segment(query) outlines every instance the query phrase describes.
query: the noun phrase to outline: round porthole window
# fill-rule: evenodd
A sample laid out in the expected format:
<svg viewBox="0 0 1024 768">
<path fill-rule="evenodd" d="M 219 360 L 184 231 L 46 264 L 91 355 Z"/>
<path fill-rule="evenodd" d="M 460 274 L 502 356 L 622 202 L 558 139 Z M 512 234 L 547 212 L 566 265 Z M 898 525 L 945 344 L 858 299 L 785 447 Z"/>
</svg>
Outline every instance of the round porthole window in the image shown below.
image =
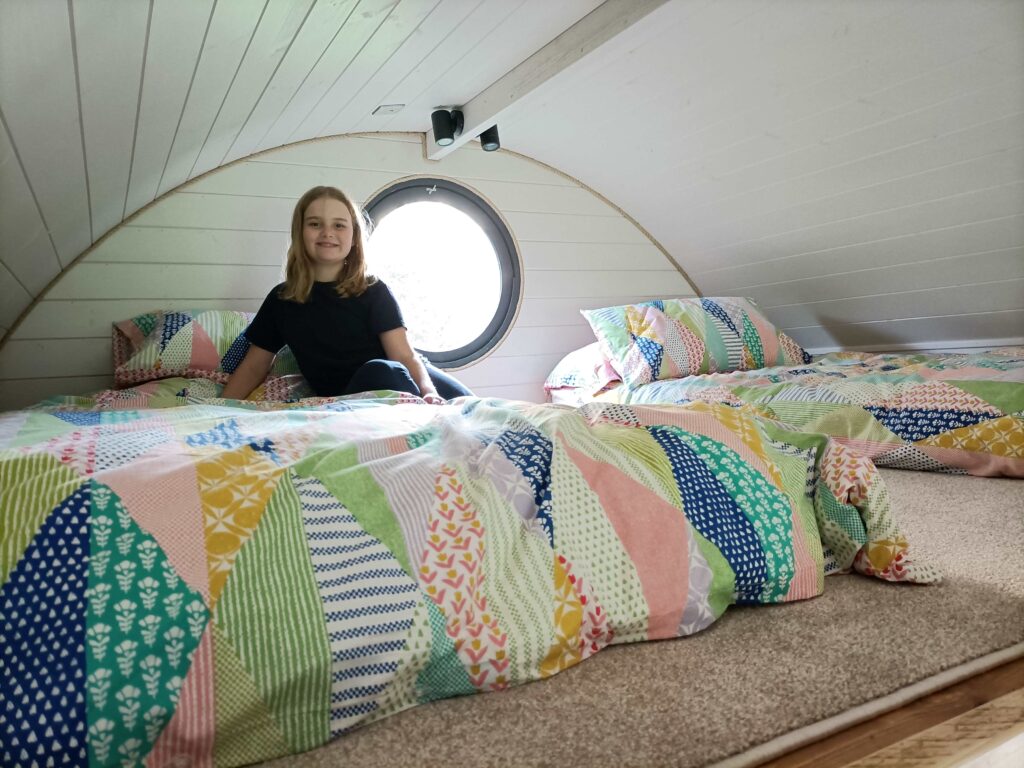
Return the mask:
<svg viewBox="0 0 1024 768">
<path fill-rule="evenodd" d="M 367 247 L 367 270 L 385 281 L 398 299 L 413 345 L 435 365 L 444 368 L 461 367 L 481 357 L 500 341 L 512 322 L 518 304 L 521 282 L 519 262 L 511 234 L 493 207 L 471 190 L 446 179 L 418 178 L 400 182 L 375 195 L 364 207 L 373 224 Z"/>
</svg>

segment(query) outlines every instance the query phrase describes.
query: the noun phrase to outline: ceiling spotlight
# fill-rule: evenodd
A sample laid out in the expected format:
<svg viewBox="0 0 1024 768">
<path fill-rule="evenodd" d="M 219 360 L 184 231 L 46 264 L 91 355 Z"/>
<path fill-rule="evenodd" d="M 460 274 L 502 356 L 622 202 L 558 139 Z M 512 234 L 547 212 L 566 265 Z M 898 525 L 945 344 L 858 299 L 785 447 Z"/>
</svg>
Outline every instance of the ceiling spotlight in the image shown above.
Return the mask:
<svg viewBox="0 0 1024 768">
<path fill-rule="evenodd" d="M 493 125 L 484 131 L 479 135 L 481 146 L 484 151 L 494 151 L 500 148 L 500 143 L 497 125 Z"/>
<path fill-rule="evenodd" d="M 438 146 L 447 146 L 453 143 L 455 137 L 461 135 L 464 125 L 464 116 L 461 110 L 455 109 L 450 110 L 444 109 L 438 109 L 432 112 L 431 117 L 434 139 Z"/>
</svg>

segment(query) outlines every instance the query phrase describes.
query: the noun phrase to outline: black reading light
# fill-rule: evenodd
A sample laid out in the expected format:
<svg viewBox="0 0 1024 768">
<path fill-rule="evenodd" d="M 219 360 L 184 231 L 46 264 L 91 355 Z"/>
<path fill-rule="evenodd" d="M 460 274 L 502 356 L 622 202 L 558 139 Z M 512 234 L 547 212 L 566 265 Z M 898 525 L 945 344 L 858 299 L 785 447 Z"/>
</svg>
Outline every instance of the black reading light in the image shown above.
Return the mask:
<svg viewBox="0 0 1024 768">
<path fill-rule="evenodd" d="M 484 131 L 479 135 L 482 149 L 489 152 L 494 151 L 500 148 L 500 143 L 497 125 L 493 125 Z"/>
<path fill-rule="evenodd" d="M 450 111 L 446 109 L 438 109 L 432 112 L 431 117 L 434 139 L 438 146 L 447 146 L 453 143 L 455 137 L 461 135 L 464 125 L 464 116 L 461 110 L 455 109 Z"/>
</svg>

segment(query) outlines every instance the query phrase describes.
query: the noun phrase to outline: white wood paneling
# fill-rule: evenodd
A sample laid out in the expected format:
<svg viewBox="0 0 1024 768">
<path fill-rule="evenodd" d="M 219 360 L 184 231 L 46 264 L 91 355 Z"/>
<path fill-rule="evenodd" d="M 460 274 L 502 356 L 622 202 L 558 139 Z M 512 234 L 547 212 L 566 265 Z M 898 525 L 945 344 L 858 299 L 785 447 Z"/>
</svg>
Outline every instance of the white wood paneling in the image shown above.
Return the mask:
<svg viewBox="0 0 1024 768">
<path fill-rule="evenodd" d="M 399 0 L 360 0 L 359 4 L 330 41 L 326 50 L 321 52 L 314 65 L 294 92 L 283 110 L 268 128 L 259 142 L 258 149 L 264 149 L 281 146 L 291 141 L 298 127 L 320 103 L 336 81 L 349 67 L 354 59 L 398 4 Z"/>
<path fill-rule="evenodd" d="M 18 313 L 28 305 L 32 295 L 38 294 L 61 269 L 60 265 L 36 203 L 5 129 L 0 134 L 0 235 L 0 240 L 4 245 L 0 261 L 23 290 L 10 294 L 2 293 L 4 304 L 11 303 L 9 310 Z"/>
<path fill-rule="evenodd" d="M 1024 278 L 1014 280 L 1005 280 L 983 283 L 972 282 L 956 286 L 925 290 L 896 291 L 885 293 L 831 300 L 762 307 L 777 325 L 787 327 L 803 327 L 816 324 L 829 325 L 840 325 L 897 320 L 908 317 L 921 317 L 933 314 L 940 308 L 945 314 L 956 315 L 969 314 L 977 305 L 972 295 L 976 292 L 985 296 L 985 308 L 989 311 L 1005 311 L 1019 308 L 1024 294 Z"/>
<path fill-rule="evenodd" d="M 814 326 L 783 329 L 810 352 L 831 351 L 842 348 L 858 348 L 879 351 L 920 348 L 946 349 L 959 346 L 984 347 L 1021 343 L 1021 330 L 1024 326 L 1024 309 L 1015 309 L 995 312 L 978 312 L 961 315 L 935 315 L 902 318 L 897 320 L 880 320 L 842 326 Z"/>
<path fill-rule="evenodd" d="M 596 60 L 603 55 L 603 46 L 618 34 L 642 21 L 667 0 L 606 0 L 553 40 L 517 65 L 461 106 L 464 122 L 464 129 L 444 146 L 437 143 L 433 134 L 428 132 L 425 138 L 426 155 L 433 160 L 440 160 L 513 113 L 518 103 L 533 91 L 543 91 L 547 83 L 580 65 L 589 57 Z"/>
<path fill-rule="evenodd" d="M 552 242 L 521 241 L 520 244 L 524 263 L 528 270 L 617 270 L 622 271 L 663 269 L 665 264 L 665 256 L 652 243 L 638 244 L 587 244 Z"/>
<path fill-rule="evenodd" d="M 476 0 L 468 15 L 450 29 L 443 41 L 407 71 L 399 82 L 395 84 L 378 103 L 404 105 L 404 111 L 400 115 L 372 114 L 373 108 L 365 113 L 353 128 L 359 131 L 394 130 L 397 122 L 409 127 L 417 127 L 409 122 L 412 115 L 428 114 L 433 108 L 441 105 L 435 102 L 425 103 L 419 101 L 431 85 L 442 79 L 450 84 L 449 76 L 461 76 L 464 69 L 474 69 L 477 75 L 486 77 L 488 73 L 479 71 L 488 67 L 460 67 L 472 55 L 472 51 L 486 45 L 487 38 L 505 22 L 508 17 L 524 6 L 525 0 Z M 463 88 L 459 91 L 452 90 L 449 98 L 459 102 L 458 93 L 477 93 L 479 89 Z M 486 64 L 494 63 L 491 56 Z M 459 105 L 453 102 L 450 106 Z"/>
<path fill-rule="evenodd" d="M 142 92 L 128 194 L 124 215 L 132 213 L 156 198 L 159 182 L 169 155 L 190 89 L 214 6 L 214 0 L 191 0 L 183 3 L 178 0 L 155 0 L 146 53 Z"/>
<path fill-rule="evenodd" d="M 5 345 L 3 354 L 0 358 L 0 380 L 15 379 L 48 378 L 73 375 L 78 376 L 107 375 L 111 374 L 111 341 L 109 334 L 103 338 L 89 338 L 34 340 L 22 340 L 13 338 Z"/>
<path fill-rule="evenodd" d="M 142 298 L 158 300 L 207 299 L 263 298 L 279 280 L 281 269 L 275 266 L 246 266 L 243 270 L 235 265 L 207 264 L 139 264 L 92 263 L 87 260 L 75 265 L 48 294 L 47 299 L 97 299 Z"/>
<path fill-rule="evenodd" d="M 579 312 L 584 309 L 592 309 L 658 299 L 684 297 L 692 294 L 688 291 L 675 294 L 663 291 L 653 294 L 632 293 L 609 296 L 589 297 L 528 298 L 523 300 L 516 323 L 516 327 L 543 327 L 554 328 L 577 325 L 586 325 L 586 321 Z"/>
<path fill-rule="evenodd" d="M 315 0 L 270 0 L 267 5 L 230 88 L 217 114 L 189 176 L 193 177 L 222 164 L 231 145 L 252 113 L 286 55 L 290 52 L 298 30 L 306 21 Z"/>
<path fill-rule="evenodd" d="M 294 95 L 307 79 L 319 59 L 359 4 L 358 0 L 316 0 L 308 15 L 255 106 L 222 160 L 228 162 L 251 154 L 277 119 L 288 107 Z"/>
<path fill-rule="evenodd" d="M 122 220 L 125 210 L 140 100 L 141 75 L 151 5 L 147 2 L 125 3 L 121 0 L 75 0 L 72 5 L 75 25 L 80 94 L 94 237 L 98 238 Z"/>
<path fill-rule="evenodd" d="M 1017 247 L 987 252 L 928 259 L 923 261 L 904 265 L 842 272 L 821 277 L 808 277 L 800 280 L 739 287 L 736 292 L 742 295 L 753 297 L 761 307 L 776 306 L 795 299 L 801 302 L 816 302 L 837 300 L 849 296 L 866 296 L 881 286 L 892 289 L 912 285 L 914 290 L 955 287 L 975 283 L 989 283 L 1005 280 L 1018 280 L 1024 278 L 1024 245 Z"/>
<path fill-rule="evenodd" d="M 294 201 L 309 187 L 328 180 L 345 188 L 357 199 L 365 199 L 381 186 L 382 173 L 392 180 L 431 173 L 463 181 L 493 202 L 510 227 L 524 258 L 523 297 L 516 323 L 491 354 L 456 373 L 479 394 L 543 400 L 542 382 L 561 357 L 595 338 L 578 310 L 658 297 L 693 295 L 692 289 L 653 242 L 605 201 L 551 169 L 508 152 L 484 153 L 478 147 L 464 146 L 442 165 L 423 160 L 419 139 L 392 135 L 341 137 L 270 152 L 184 186 L 121 226 L 67 272 L 25 319 L 0 352 L 0 396 L 12 396 L 3 406 L 25 405 L 33 392 L 63 392 L 80 378 L 110 374 L 110 323 L 153 309 L 220 308 L 256 309 L 269 290 L 281 280 Z M 469 180 L 450 173 L 450 169 L 468 169 Z M 38 391 L 23 382 L 39 379 Z"/>
<path fill-rule="evenodd" d="M 546 93 L 527 97 L 501 131 L 504 145 L 554 164 L 608 195 L 662 243 L 706 295 L 748 294 L 777 307 L 786 321 L 807 301 L 801 324 L 829 301 L 844 309 L 828 328 L 845 340 L 840 323 L 851 322 L 851 338 L 865 338 L 860 322 L 893 323 L 894 342 L 913 342 L 913 334 L 941 344 L 941 329 L 955 342 L 966 338 L 955 322 L 910 323 L 915 314 L 958 317 L 981 338 L 1008 338 L 1003 313 L 977 314 L 991 307 L 992 284 L 1006 282 L 996 298 L 1009 312 L 1024 308 L 1024 292 L 1014 293 L 1024 238 L 1024 79 L 1024 3 L 999 0 L 924 2 L 906 0 L 848 3 L 842 0 L 671 4 L 656 12 L 658 29 L 631 28 L 616 39 L 616 52 L 558 80 Z M 946 303 L 955 285 L 963 295 Z"/>
<path fill-rule="evenodd" d="M 269 0 L 234 0 L 217 2 L 206 35 L 199 61 L 190 86 L 187 99 L 158 185 L 158 195 L 176 187 L 189 178 L 200 152 L 233 83 Z M 260 8 L 259 14 L 254 13 L 254 5 Z"/>
<path fill-rule="evenodd" d="M 936 200 L 886 210 L 864 216 L 824 223 L 802 229 L 713 249 L 707 252 L 720 258 L 725 254 L 732 263 L 752 264 L 778 253 L 800 253 L 822 247 L 839 247 L 883 239 L 903 236 L 922 231 L 935 221 L 947 228 L 1015 215 L 1024 209 L 1024 179 L 990 188 L 965 192 Z"/>
<path fill-rule="evenodd" d="M 4 296 L 4 301 L 0 303 L 0 326 L 5 328 L 4 335 L 24 309 L 29 305 L 30 296 L 24 287 L 4 264 L 0 263 L 0 295 Z"/>
<path fill-rule="evenodd" d="M 530 0 L 520 3 L 510 0 L 502 9 L 491 14 L 490 24 L 479 27 L 473 45 L 463 52 L 459 50 L 463 42 L 452 34 L 443 46 L 459 53 L 447 69 L 440 66 L 431 72 L 425 72 L 424 87 L 414 98 L 401 101 L 408 106 L 383 125 L 383 130 L 426 130 L 428 126 L 417 122 L 417 114 L 427 114 L 438 105 L 462 105 L 478 94 L 533 53 L 554 39 L 553 30 L 563 31 L 599 6 L 602 0 L 562 0 L 556 3 Z M 520 51 L 520 56 L 509 56 L 508 41 L 513 34 Z M 371 128 L 379 129 L 375 122 Z"/>
<path fill-rule="evenodd" d="M 845 246 L 825 247 L 801 253 L 782 255 L 753 264 L 725 267 L 706 272 L 695 271 L 695 278 L 707 294 L 728 292 L 733 286 L 774 282 L 795 281 L 805 278 L 837 274 L 854 269 L 880 268 L 910 263 L 923 264 L 931 260 L 973 255 L 995 250 L 1018 248 L 1024 244 L 1024 213 L 994 218 L 971 224 L 944 226 L 942 222 L 933 222 L 933 228 L 897 237 L 881 238 Z"/>
<path fill-rule="evenodd" d="M 288 140 L 294 141 L 297 137 L 330 135 L 327 127 L 338 110 L 338 106 L 346 103 L 353 93 L 357 92 L 360 86 L 376 75 L 378 71 L 411 35 L 418 32 L 420 25 L 431 13 L 441 0 L 423 0 L 419 3 L 406 0 L 392 7 L 387 15 L 334 80 L 305 118 L 299 123 Z"/>
<path fill-rule="evenodd" d="M 219 264 L 280 266 L 290 240 L 289 233 L 233 230 L 149 226 L 139 227 L 130 224 L 118 228 L 105 242 L 101 254 L 89 259 L 90 264 L 113 262 L 196 264 L 212 263 Z"/>
<path fill-rule="evenodd" d="M 97 299 L 48 300 L 41 302 L 19 327 L 16 335 L 18 340 L 72 339 L 77 338 L 104 338 L 112 335 L 112 322 L 125 320 L 166 306 L 167 299 L 139 298 L 120 298 L 116 299 Z M 247 311 L 257 311 L 262 298 L 244 299 L 232 299 L 220 297 L 213 299 L 200 299 L 186 297 L 188 308 L 197 310 L 216 309 Z"/>
<path fill-rule="evenodd" d="M 364 78 L 361 86 L 342 93 L 342 97 L 334 104 L 333 115 L 317 133 L 322 136 L 349 132 L 378 106 L 380 93 L 389 93 L 408 72 L 415 69 L 432 52 L 447 44 L 447 38 L 453 29 L 457 29 L 478 4 L 480 0 L 440 0 L 401 43 L 387 57 L 369 78 Z"/>
<path fill-rule="evenodd" d="M 254 196 L 210 196 L 183 191 L 171 196 L 140 214 L 131 224 L 136 227 L 177 227 L 195 229 L 227 229 L 288 232 L 295 201 L 289 199 Z"/>
<path fill-rule="evenodd" d="M 13 143 L 26 170 L 27 180 L 38 202 L 46 226 L 51 234 L 60 264 L 67 265 L 93 241 L 89 205 L 70 19 L 67 3 L 53 2 L 40 3 L 0 2 L 0 104 Z M 5 243 L 8 232 L 2 232 Z"/>
<path fill-rule="evenodd" d="M 658 294 L 676 296 L 687 290 L 685 280 L 676 270 L 664 269 L 648 271 L 632 270 L 626 273 L 620 270 L 610 271 L 600 271 L 592 269 L 571 270 L 548 270 L 529 275 L 524 287 L 524 299 L 571 297 L 576 298 L 616 296 L 623 294 L 623 287 L 626 283 L 639 294 Z"/>
</svg>

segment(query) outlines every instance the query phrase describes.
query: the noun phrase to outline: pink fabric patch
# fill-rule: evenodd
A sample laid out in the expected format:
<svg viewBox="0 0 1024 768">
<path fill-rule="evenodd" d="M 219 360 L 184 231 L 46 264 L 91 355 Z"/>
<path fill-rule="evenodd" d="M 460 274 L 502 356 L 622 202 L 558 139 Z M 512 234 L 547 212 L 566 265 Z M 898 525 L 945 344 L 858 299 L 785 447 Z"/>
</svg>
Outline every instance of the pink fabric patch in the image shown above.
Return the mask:
<svg viewBox="0 0 1024 768">
<path fill-rule="evenodd" d="M 561 442 L 568 455 L 597 495 L 621 542 L 635 565 L 649 609 L 648 640 L 676 637 L 686 604 L 689 585 L 688 524 L 682 512 L 653 492 L 613 466 L 599 462 L 572 448 L 560 434 Z"/>
<path fill-rule="evenodd" d="M 748 306 L 747 316 L 756 329 L 761 340 L 764 359 L 764 367 L 770 367 L 776 365 L 778 361 L 780 348 L 776 328 L 769 323 L 756 308 Z"/>
<path fill-rule="evenodd" d="M 95 479 L 108 485 L 121 499 L 125 507 L 140 526 L 154 537 L 177 572 L 189 586 L 201 593 L 208 603 L 210 599 L 207 558 L 205 550 L 204 515 L 199 495 L 194 458 L 176 453 L 181 448 L 176 444 L 165 444 L 125 466 L 97 473 Z"/>
<path fill-rule="evenodd" d="M 220 356 L 215 344 L 203 328 L 198 323 L 192 322 L 193 330 L 191 353 L 189 368 L 196 371 L 217 371 L 220 367 Z"/>
<path fill-rule="evenodd" d="M 214 667 L 211 623 L 208 622 L 205 632 L 192 656 L 192 661 L 179 694 L 178 704 L 173 716 L 161 734 L 145 761 L 146 768 L 162 768 L 166 766 L 187 766 L 191 768 L 212 768 L 215 731 L 215 706 Z"/>
</svg>

